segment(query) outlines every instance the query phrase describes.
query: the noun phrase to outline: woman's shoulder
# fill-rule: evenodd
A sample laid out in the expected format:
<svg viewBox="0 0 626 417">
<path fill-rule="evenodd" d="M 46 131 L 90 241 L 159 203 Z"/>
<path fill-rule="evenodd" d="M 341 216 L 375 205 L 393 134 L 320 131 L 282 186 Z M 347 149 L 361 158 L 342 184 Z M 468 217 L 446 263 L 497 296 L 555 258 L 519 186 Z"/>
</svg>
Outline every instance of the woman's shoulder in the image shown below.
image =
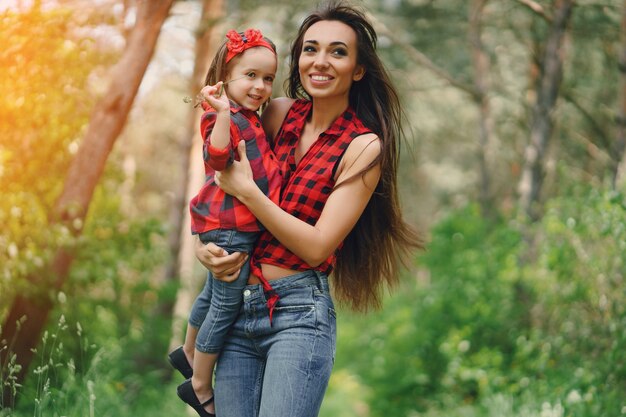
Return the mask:
<svg viewBox="0 0 626 417">
<path fill-rule="evenodd" d="M 346 151 L 346 157 L 348 160 L 365 159 L 368 163 L 376 159 L 382 151 L 382 142 L 376 133 L 367 132 L 354 138 L 350 143 Z"/>
<path fill-rule="evenodd" d="M 286 97 L 279 97 L 271 100 L 267 107 L 262 114 L 271 113 L 281 113 L 285 115 L 291 107 L 297 100 L 292 98 Z"/>
<path fill-rule="evenodd" d="M 302 99 L 296 99 L 285 97 L 280 97 L 271 100 L 271 101 L 263 112 L 262 117 L 265 118 L 278 119 L 282 122 L 290 110 L 300 112 L 308 109 L 311 105 L 310 101 Z"/>
<path fill-rule="evenodd" d="M 341 178 L 351 178 L 359 173 L 369 171 L 375 161 L 378 161 L 375 166 L 376 170 L 380 169 L 380 155 L 382 152 L 382 142 L 376 134 L 372 133 L 366 133 L 356 137 L 351 141 L 340 162 L 336 175 L 337 181 L 341 181 Z"/>
<path fill-rule="evenodd" d="M 281 125 L 289 110 L 295 101 L 296 100 L 285 97 L 280 97 L 272 100 L 264 110 L 261 116 L 262 124 L 268 138 L 271 140 L 275 137 L 279 130 Z"/>
<path fill-rule="evenodd" d="M 290 110 L 293 109 L 296 111 L 309 105 L 309 102 L 305 100 L 301 100 L 285 97 L 280 97 L 272 100 L 263 112 L 261 116 L 262 123 L 266 132 L 266 135 L 270 138 L 274 138 L 279 131 Z"/>
</svg>

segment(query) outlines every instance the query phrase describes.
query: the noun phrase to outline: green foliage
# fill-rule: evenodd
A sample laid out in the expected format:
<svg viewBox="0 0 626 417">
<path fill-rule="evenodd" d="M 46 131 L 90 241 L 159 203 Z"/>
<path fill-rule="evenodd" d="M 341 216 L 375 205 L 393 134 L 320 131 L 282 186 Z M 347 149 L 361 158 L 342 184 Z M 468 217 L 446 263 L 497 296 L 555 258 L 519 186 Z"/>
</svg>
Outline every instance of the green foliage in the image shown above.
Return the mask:
<svg viewBox="0 0 626 417">
<path fill-rule="evenodd" d="M 581 186 L 566 197 L 550 200 L 547 214 L 539 224 L 528 226 L 503 219 L 493 222 L 481 218 L 473 206 L 452 213 L 434 228 L 428 250 L 418 261 L 427 271 L 407 280 L 399 294 L 389 299 L 384 310 L 364 318 L 341 316 L 337 368 L 359 381 L 368 400 L 371 416 L 405 416 L 419 411 L 425 415 L 494 416 L 522 415 L 581 416 L 615 415 L 621 412 L 624 389 L 626 340 L 622 331 L 626 322 L 626 295 L 623 290 L 626 253 L 626 200 L 622 194 L 606 194 Z M 536 236 L 531 244 L 527 238 Z"/>
<path fill-rule="evenodd" d="M 65 295 L 69 301 L 65 313 L 69 320 L 83 321 L 91 324 L 84 329 L 98 346 L 123 345 L 138 340 L 150 340 L 149 346 L 151 350 L 159 349 L 154 340 L 146 337 L 145 333 L 158 332 L 164 335 L 166 344 L 168 330 L 158 320 L 154 311 L 165 295 L 170 300 L 173 296 L 171 289 L 163 288 L 154 278 L 155 271 L 165 255 L 162 237 L 164 230 L 159 222 L 149 217 L 142 220 L 129 220 L 120 210 L 118 198 L 112 197 L 114 191 L 102 185 L 96 193 L 85 229 L 78 245 L 76 258 L 68 284 L 64 287 Z M 137 357 L 149 358 L 136 351 Z M 128 357 L 129 363 L 135 359 Z M 166 347 L 161 343 L 164 352 Z"/>
<path fill-rule="evenodd" d="M 400 295 L 389 300 L 384 311 L 368 319 L 368 332 L 352 325 L 352 335 L 342 334 L 340 341 L 350 341 L 338 356 L 350 360 L 349 368 L 357 367 L 358 373 L 372 387 L 376 387 L 371 405 L 374 415 L 384 415 L 385 409 L 424 410 L 438 401 L 447 401 L 440 393 L 445 393 L 452 401 L 463 400 L 471 401 L 488 387 L 487 372 L 505 366 L 507 358 L 503 353 L 510 351 L 513 343 L 508 332 L 517 313 L 511 300 L 513 276 L 502 280 L 500 274 L 513 268 L 512 250 L 519 242 L 519 234 L 506 227 L 493 229 L 478 216 L 474 207 L 457 213 L 441 223 L 433 232 L 433 239 L 420 263 L 430 271 L 419 275 L 405 284 Z"/>
<path fill-rule="evenodd" d="M 68 243 L 66 230 L 49 228 L 48 216 L 61 189 L 66 171 L 95 99 L 89 92 L 89 75 L 110 55 L 97 51 L 92 40 L 78 35 L 80 28 L 69 9 L 57 8 L 44 11 L 34 7 L 28 11 L 16 12 L 10 9 L 0 12 L 0 37 L 7 42 L 0 52 L 0 130 L 0 187 L 2 194 L 0 201 L 0 270 L 0 318 L 14 295 L 27 289 L 23 278 L 46 264 L 55 248 Z"/>
<path fill-rule="evenodd" d="M 609 166 L 618 96 L 619 6 L 615 1 L 577 3 L 567 37 L 564 74 L 550 156 L 557 160 L 557 170 L 547 172 L 545 217 L 533 225 L 521 224 L 505 215 L 493 220 L 482 219 L 473 203 L 477 176 L 477 108 L 469 97 L 408 58 L 401 48 L 382 36 L 378 46 L 407 105 L 421 159 L 417 164 L 403 151 L 406 173 L 401 176 L 407 206 L 425 216 L 443 208 L 450 213 L 434 225 L 427 252 L 419 257 L 416 275 L 406 276 L 401 290 L 387 300 L 385 310 L 362 317 L 340 313 L 337 361 L 322 411 L 323 417 L 375 416 L 472 417 L 592 417 L 625 414 L 626 357 L 624 272 L 626 255 L 625 196 L 575 184 L 603 184 Z M 0 415 L 115 416 L 180 415 L 186 410 L 175 394 L 164 359 L 170 333 L 169 312 L 164 310 L 174 298 L 177 288 L 158 279 L 165 255 L 162 223 L 154 218 L 169 211 L 168 192 L 176 182 L 176 134 L 163 135 L 163 120 L 183 128 L 179 89 L 170 95 L 149 95 L 140 110 L 142 122 L 125 131 L 135 140 L 124 150 L 138 159 L 137 186 L 130 209 L 117 189 L 126 178 L 119 155 L 114 153 L 92 203 L 82 236 L 75 240 L 65 228 L 50 228 L 47 220 L 102 84 L 99 70 L 115 56 L 88 36 L 95 25 L 115 23 L 111 14 L 82 16 L 87 7 L 69 11 L 65 7 L 0 12 L 0 38 L 7 41 L 0 54 L 0 225 L 0 318 L 16 293 L 38 289 L 23 278 L 45 265 L 58 245 L 77 250 L 71 276 L 62 292 L 54 295 L 58 305 L 24 386 L 14 386 L 15 366 L 0 378 L 19 392 L 18 410 L 0 410 Z M 494 131 L 488 163 L 493 182 L 494 207 L 511 207 L 529 124 L 528 105 L 533 103 L 534 66 L 549 24 L 518 0 L 487 3 L 483 23 L 483 42 L 490 59 L 490 96 Z M 467 42 L 468 4 L 451 1 L 370 1 L 365 2 L 377 18 L 455 79 L 471 84 L 474 76 Z M 262 8 L 270 21 L 285 19 L 282 55 L 302 14 L 313 6 L 305 2 L 245 2 L 227 4 L 238 22 L 255 21 Z M 538 1 L 543 8 L 549 13 L 551 1 Z M 254 19 L 243 11 L 255 9 Z"/>
<path fill-rule="evenodd" d="M 550 200 L 543 221 L 530 227 L 503 218 L 494 222 L 482 219 L 473 205 L 452 213 L 433 229 L 428 251 L 420 257 L 418 274 L 406 278 L 401 291 L 389 298 L 383 311 L 363 317 L 340 314 L 337 361 L 322 416 L 396 416 L 421 415 L 431 417 L 453 416 L 544 417 L 617 415 L 622 407 L 626 339 L 621 331 L 626 323 L 623 264 L 626 254 L 626 200 L 623 195 L 602 193 L 583 187 L 571 190 L 568 197 Z M 97 209 L 87 231 L 99 239 L 84 240 L 84 257 L 79 262 L 61 310 L 67 319 L 56 337 L 63 340 L 63 347 L 40 348 L 58 364 L 47 369 L 44 353 L 39 361 L 43 376 L 52 382 L 30 379 L 23 395 L 38 395 L 42 409 L 53 411 L 48 415 L 86 415 L 93 408 L 96 415 L 146 415 L 152 401 L 174 412 L 182 408 L 173 394 L 173 386 L 163 386 L 162 355 L 137 348 L 152 343 L 146 338 L 147 316 L 159 296 L 159 289 L 145 282 L 140 271 L 161 256 L 149 237 L 160 232 L 152 223 L 127 229 L 115 219 L 101 220 Z M 108 213 L 113 212 L 100 196 L 95 205 Z M 24 403 L 15 413 L 23 416 L 33 410 Z M 138 360 L 142 355 L 153 356 L 154 363 Z M 102 261 L 87 256 L 101 251 Z M 129 258 L 123 255 L 130 250 L 135 254 Z"/>
<path fill-rule="evenodd" d="M 64 182 L 67 168 L 77 149 L 95 100 L 94 85 L 101 81 L 97 71 L 117 54 L 99 48 L 90 36 L 98 25 L 109 23 L 110 14 L 97 15 L 95 10 L 81 8 L 71 11 L 63 7 L 41 10 L 35 5 L 32 9 L 16 12 L 9 9 L 0 13 L 0 38 L 8 40 L 9 47 L 0 50 L 0 87 L 4 93 L 0 100 L 0 221 L 3 226 L 0 232 L 0 319 L 4 318 L 15 294 L 29 295 L 47 288 L 51 278 L 46 265 L 59 247 L 69 248 L 75 257 L 70 276 L 61 293 L 44 293 L 56 303 L 46 335 L 37 348 L 36 357 L 23 386 L 16 386 L 14 376 L 18 369 L 10 366 L 0 381 L 14 388 L 18 395 L 16 415 L 139 415 L 129 411 L 148 396 L 153 403 L 162 393 L 143 386 L 160 387 L 165 376 L 163 356 L 169 341 L 171 311 L 162 310 L 173 301 L 176 289 L 162 284 L 155 276 L 165 257 L 162 223 L 146 212 L 136 218 L 126 213 L 118 190 L 124 176 L 113 159 L 93 197 L 85 223 L 72 225 L 84 231 L 77 239 L 63 226 L 50 227 L 49 218 Z M 146 405 L 145 409 L 155 411 L 161 406 Z"/>
<path fill-rule="evenodd" d="M 159 313 L 159 303 L 171 302 L 176 289 L 163 286 L 153 279 L 155 268 L 164 257 L 161 224 L 149 218 L 142 221 L 130 221 L 121 214 L 118 198 L 111 198 L 112 191 L 103 186 L 97 190 L 83 234 L 76 243 L 77 254 L 69 281 L 57 298 L 59 306 L 55 311 L 53 321 L 37 350 L 32 369 L 23 387 L 17 387 L 18 405 L 14 415 L 86 416 L 91 415 L 137 415 L 159 408 L 149 404 L 161 398 L 157 388 L 161 386 L 166 375 L 164 355 L 169 341 L 170 323 L 170 312 Z M 142 411 L 136 414 L 132 411 L 139 403 Z M 172 405 L 180 410 L 180 405 L 175 401 Z"/>
<path fill-rule="evenodd" d="M 79 322 L 71 323 L 62 314 L 57 321 L 44 336 L 41 345 L 36 353 L 37 357 L 32 376 L 24 387 L 17 387 L 23 394 L 15 410 L 8 409 L 0 410 L 0 416 L 36 416 L 65 417 L 124 416 L 181 415 L 186 407 L 174 396 L 175 384 L 164 385 L 158 371 L 144 371 L 140 374 L 131 367 L 124 367 L 129 363 L 124 346 L 112 344 L 107 347 L 100 347 L 89 342 Z M 80 345 L 80 352 L 71 352 L 65 342 L 69 340 L 77 340 Z M 172 392 L 169 401 L 164 401 L 163 391 Z"/>
</svg>

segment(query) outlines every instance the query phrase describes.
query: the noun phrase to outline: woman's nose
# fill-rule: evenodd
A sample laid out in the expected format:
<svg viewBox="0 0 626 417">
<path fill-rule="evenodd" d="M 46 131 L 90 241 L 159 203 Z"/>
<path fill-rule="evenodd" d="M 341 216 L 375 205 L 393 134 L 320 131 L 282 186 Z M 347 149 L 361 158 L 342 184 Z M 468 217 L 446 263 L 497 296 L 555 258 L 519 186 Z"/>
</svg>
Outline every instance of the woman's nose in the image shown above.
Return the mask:
<svg viewBox="0 0 626 417">
<path fill-rule="evenodd" d="M 319 68 L 325 68 L 329 65 L 326 54 L 319 53 L 321 54 L 318 54 L 314 62 L 314 65 Z"/>
</svg>

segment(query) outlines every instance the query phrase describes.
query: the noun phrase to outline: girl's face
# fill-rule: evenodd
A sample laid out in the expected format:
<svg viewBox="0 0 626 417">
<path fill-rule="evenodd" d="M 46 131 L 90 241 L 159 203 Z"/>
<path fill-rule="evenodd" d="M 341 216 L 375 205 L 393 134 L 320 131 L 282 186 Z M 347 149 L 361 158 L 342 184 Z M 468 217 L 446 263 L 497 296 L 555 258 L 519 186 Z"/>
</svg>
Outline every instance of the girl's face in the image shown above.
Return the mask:
<svg viewBox="0 0 626 417">
<path fill-rule="evenodd" d="M 258 110 L 260 106 L 270 98 L 277 68 L 277 62 L 276 55 L 266 47 L 255 47 L 246 50 L 242 53 L 234 58 L 228 63 L 227 74 L 225 82 L 232 81 L 225 88 L 229 98 L 244 108 L 254 111 Z"/>
<path fill-rule="evenodd" d="M 364 68 L 357 63 L 357 36 L 353 29 L 344 23 L 337 21 L 321 21 L 312 25 L 305 33 L 303 37 L 303 45 L 299 61 L 299 69 L 301 84 L 310 96 L 314 98 L 343 97 L 347 99 L 352 83 L 361 79 L 365 73 Z"/>
</svg>

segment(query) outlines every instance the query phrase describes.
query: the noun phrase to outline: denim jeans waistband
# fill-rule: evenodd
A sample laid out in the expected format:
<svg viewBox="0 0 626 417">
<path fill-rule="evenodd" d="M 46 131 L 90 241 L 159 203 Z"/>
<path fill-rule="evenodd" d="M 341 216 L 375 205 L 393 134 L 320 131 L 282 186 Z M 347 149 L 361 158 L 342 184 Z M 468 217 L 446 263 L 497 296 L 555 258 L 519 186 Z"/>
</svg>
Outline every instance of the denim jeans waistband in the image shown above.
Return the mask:
<svg viewBox="0 0 626 417">
<path fill-rule="evenodd" d="M 329 286 L 327 274 L 314 270 L 308 270 L 281 278 L 269 281 L 272 289 L 278 293 L 287 289 L 312 285 L 317 286 L 320 291 L 327 293 L 329 292 Z M 244 294 L 246 294 L 246 299 L 251 300 L 257 297 L 261 297 L 265 300 L 265 295 L 261 284 L 255 284 L 251 285 L 247 285 L 244 289 Z"/>
</svg>

